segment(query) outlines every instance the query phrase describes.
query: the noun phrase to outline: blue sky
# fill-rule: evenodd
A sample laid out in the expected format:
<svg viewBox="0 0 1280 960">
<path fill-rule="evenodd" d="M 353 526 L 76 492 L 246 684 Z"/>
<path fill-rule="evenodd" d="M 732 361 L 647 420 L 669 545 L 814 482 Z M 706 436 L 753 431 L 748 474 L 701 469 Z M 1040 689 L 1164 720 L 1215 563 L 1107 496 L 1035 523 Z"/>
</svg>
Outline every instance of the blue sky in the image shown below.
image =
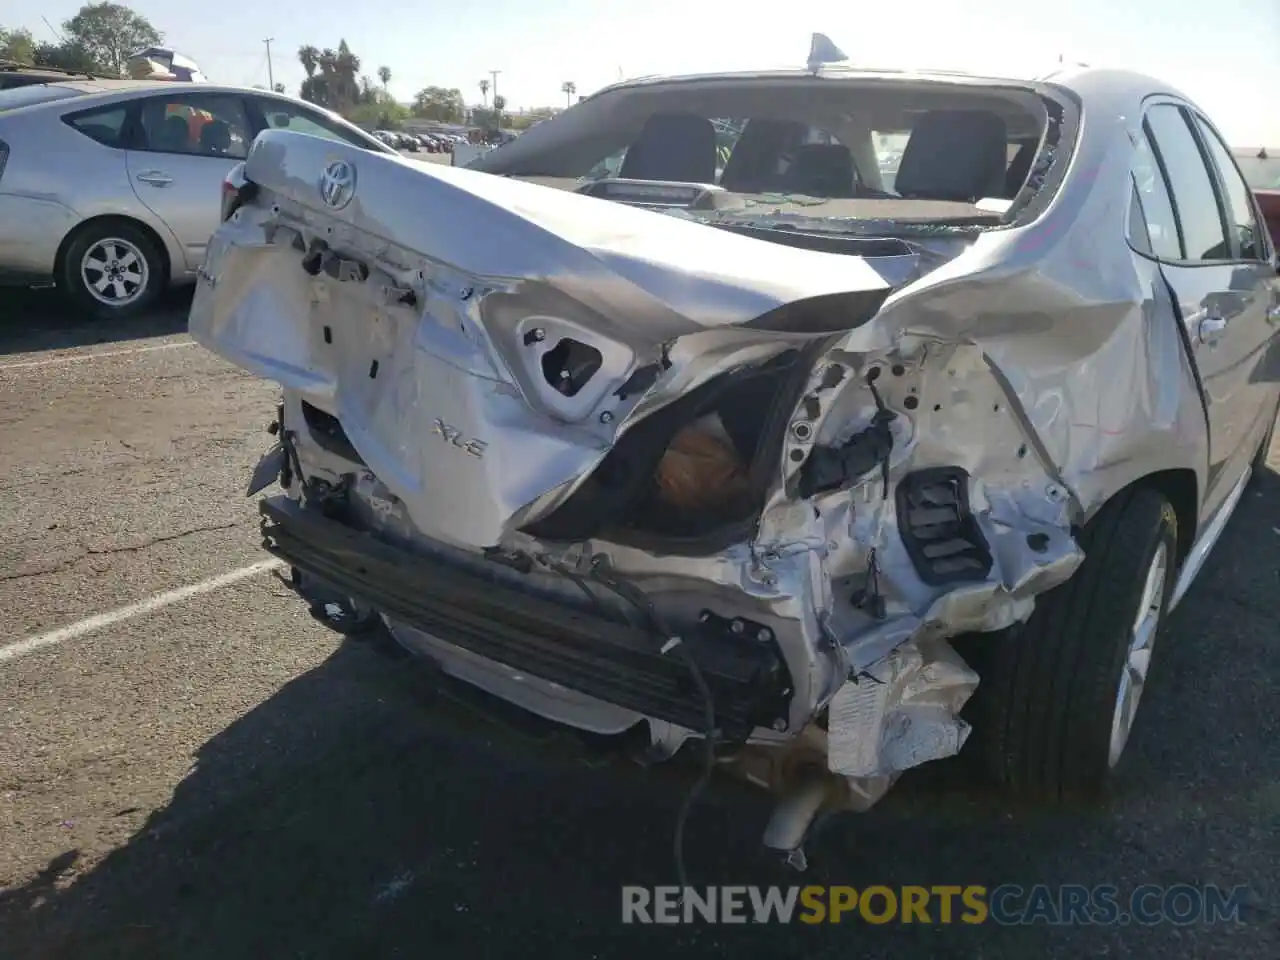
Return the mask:
<svg viewBox="0 0 1280 960">
<path fill-rule="evenodd" d="M 344 36 L 371 76 L 382 63 L 393 70 L 392 93 L 404 101 L 425 84 L 459 87 L 468 101 L 479 101 L 478 80 L 499 69 L 498 88 L 514 107 L 563 103 L 560 82 L 572 79 L 583 94 L 624 76 L 803 64 L 811 31 L 827 32 L 856 63 L 889 66 L 929 66 L 1024 74 L 1049 69 L 1060 54 L 1082 62 L 1142 70 L 1167 80 L 1201 103 L 1236 146 L 1280 145 L 1280 3 L 1275 0 L 1066 0 L 1048 4 L 1014 0 L 920 0 L 870 4 L 839 0 L 793 0 L 767 4 L 754 0 L 559 0 L 544 5 L 523 0 L 476 0 L 448 5 L 405 0 L 277 0 L 253 5 L 251 18 L 234 5 L 203 0 L 138 0 L 131 5 L 164 32 L 168 44 L 194 58 L 213 81 L 267 84 L 264 37 L 273 37 L 275 77 L 295 93 L 303 75 L 295 54 L 300 45 L 335 46 Z M 5 0 L 0 26 L 26 26 L 40 39 L 53 39 L 41 16 L 57 27 L 80 6 L 77 0 Z"/>
</svg>

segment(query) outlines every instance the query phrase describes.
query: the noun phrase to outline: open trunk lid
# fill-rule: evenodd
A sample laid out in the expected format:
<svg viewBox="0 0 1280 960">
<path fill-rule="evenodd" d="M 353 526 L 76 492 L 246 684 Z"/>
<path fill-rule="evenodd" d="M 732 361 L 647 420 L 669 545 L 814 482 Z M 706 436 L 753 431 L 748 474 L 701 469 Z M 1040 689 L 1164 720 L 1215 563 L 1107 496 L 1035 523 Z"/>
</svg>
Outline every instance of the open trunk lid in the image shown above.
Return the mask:
<svg viewBox="0 0 1280 960">
<path fill-rule="evenodd" d="M 869 320 L 891 289 L 869 260 L 778 245 L 656 213 L 491 175 L 379 155 L 301 134 L 269 130 L 256 140 L 245 166 L 249 198 L 213 236 L 192 311 L 190 331 L 200 343 L 247 369 L 299 392 L 309 404 L 335 419 L 358 457 L 402 502 L 423 534 L 457 545 L 483 549 L 552 512 L 582 485 L 616 444 L 659 411 L 713 390 L 715 382 L 801 353 L 806 342 Z M 665 443 L 677 427 L 669 412 L 670 429 L 647 429 L 645 444 Z"/>
</svg>

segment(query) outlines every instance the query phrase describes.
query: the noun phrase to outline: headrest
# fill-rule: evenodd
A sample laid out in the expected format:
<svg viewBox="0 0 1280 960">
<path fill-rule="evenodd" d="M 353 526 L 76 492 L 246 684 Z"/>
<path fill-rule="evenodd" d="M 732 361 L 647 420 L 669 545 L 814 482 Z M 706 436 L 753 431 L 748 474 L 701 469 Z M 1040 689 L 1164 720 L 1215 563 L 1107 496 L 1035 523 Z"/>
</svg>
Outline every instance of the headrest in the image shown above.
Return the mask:
<svg viewBox="0 0 1280 960">
<path fill-rule="evenodd" d="M 202 148 L 217 152 L 225 152 L 231 147 L 230 126 L 224 121 L 214 120 L 205 124 L 201 130 L 200 137 L 200 144 Z"/>
<path fill-rule="evenodd" d="M 638 136 L 628 149 L 619 173 L 622 178 L 698 183 L 714 183 L 716 171 L 716 147 L 715 130 L 710 120 L 693 114 L 666 113 L 655 114 L 648 118 Z"/>
<path fill-rule="evenodd" d="M 895 178 L 895 188 L 900 196 L 966 202 L 1003 194 L 1008 148 L 1006 123 L 999 116 L 988 111 L 968 110 L 931 111 L 920 116 L 913 128 Z"/>
<path fill-rule="evenodd" d="M 803 144 L 796 149 L 789 178 L 792 182 L 792 189 L 818 196 L 841 198 L 853 196 L 854 190 L 855 169 L 851 153 L 848 148 L 840 144 Z"/>
</svg>

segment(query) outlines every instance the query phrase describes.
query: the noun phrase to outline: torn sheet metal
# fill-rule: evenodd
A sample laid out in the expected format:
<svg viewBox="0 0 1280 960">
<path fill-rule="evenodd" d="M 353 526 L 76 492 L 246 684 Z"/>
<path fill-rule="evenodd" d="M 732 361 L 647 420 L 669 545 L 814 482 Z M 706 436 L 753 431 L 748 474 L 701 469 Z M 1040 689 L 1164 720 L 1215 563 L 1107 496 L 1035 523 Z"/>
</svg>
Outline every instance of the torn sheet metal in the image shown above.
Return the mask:
<svg viewBox="0 0 1280 960">
<path fill-rule="evenodd" d="M 971 729 L 959 713 L 977 686 L 979 677 L 945 641 L 935 640 L 901 645 L 879 664 L 841 686 L 828 705 L 828 768 L 834 773 L 854 779 L 887 778 L 926 762 L 958 754 Z"/>
</svg>

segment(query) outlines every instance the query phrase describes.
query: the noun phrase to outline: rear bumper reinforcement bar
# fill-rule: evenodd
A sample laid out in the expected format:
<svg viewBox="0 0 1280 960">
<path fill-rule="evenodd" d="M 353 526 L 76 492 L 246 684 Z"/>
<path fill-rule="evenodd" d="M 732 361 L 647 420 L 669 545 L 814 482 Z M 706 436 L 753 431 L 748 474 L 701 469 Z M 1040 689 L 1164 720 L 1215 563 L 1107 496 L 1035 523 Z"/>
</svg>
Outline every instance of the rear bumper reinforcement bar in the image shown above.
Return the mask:
<svg viewBox="0 0 1280 960">
<path fill-rule="evenodd" d="M 261 501 L 264 548 L 282 560 L 396 620 L 456 646 L 519 671 L 636 712 L 701 732 L 705 725 L 702 701 L 685 658 L 675 649 L 662 650 L 668 639 L 592 612 L 585 612 L 385 541 L 280 496 Z M 755 727 L 785 723 L 791 683 L 775 642 L 763 642 L 719 628 L 729 621 L 710 613 L 704 619 L 709 627 L 681 640 L 698 664 L 712 694 L 720 738 L 742 742 Z"/>
</svg>

